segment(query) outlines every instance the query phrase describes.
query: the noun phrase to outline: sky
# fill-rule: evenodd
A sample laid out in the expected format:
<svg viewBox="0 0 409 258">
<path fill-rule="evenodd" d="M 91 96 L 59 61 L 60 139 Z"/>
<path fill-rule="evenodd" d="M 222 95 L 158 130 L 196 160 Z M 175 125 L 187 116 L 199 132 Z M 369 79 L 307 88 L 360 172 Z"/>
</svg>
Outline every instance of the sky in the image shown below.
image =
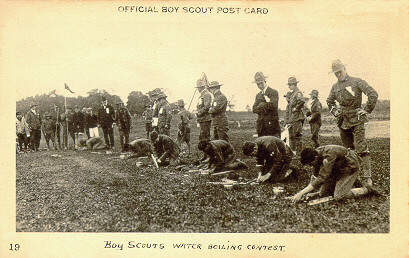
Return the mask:
<svg viewBox="0 0 409 258">
<path fill-rule="evenodd" d="M 117 8 L 125 3 L 106 2 L 92 3 L 63 2 L 57 3 L 44 1 L 33 4 L 27 2 L 23 6 L 16 3 L 1 17 L 2 31 L 2 70 L 3 86 L 15 88 L 16 100 L 57 89 L 57 93 L 65 94 L 63 87 L 66 82 L 74 92 L 84 96 L 92 89 L 102 89 L 119 96 L 126 102 L 128 94 L 132 91 L 147 92 L 155 88 L 164 88 L 170 103 L 182 98 L 188 103 L 194 93 L 197 80 L 204 71 L 209 80 L 223 84 L 221 91 L 236 105 L 235 110 L 244 110 L 247 105 L 252 106 L 258 87 L 252 82 L 256 72 L 261 71 L 268 77 L 267 84 L 278 91 L 280 95 L 279 108 L 285 108 L 285 94 L 288 90 L 287 79 L 294 75 L 299 81 L 299 88 L 307 96 L 314 89 L 318 90 L 323 104 L 337 78 L 330 73 L 332 60 L 339 59 L 345 63 L 350 76 L 363 78 L 378 91 L 379 99 L 390 99 L 390 83 L 393 19 L 396 5 L 387 2 L 379 9 L 364 3 L 346 1 L 342 6 L 336 2 L 323 2 L 318 5 L 313 2 L 239 3 L 206 2 L 202 3 L 182 2 L 178 4 L 180 8 L 178 13 L 124 13 Z M 180 11 L 185 6 L 213 7 L 224 6 L 240 7 L 242 12 L 238 14 L 185 14 Z M 268 8 L 268 14 L 244 14 L 243 9 L 250 7 Z M 146 2 L 134 5 L 155 7 L 160 11 L 162 6 L 172 6 L 165 2 Z"/>
</svg>

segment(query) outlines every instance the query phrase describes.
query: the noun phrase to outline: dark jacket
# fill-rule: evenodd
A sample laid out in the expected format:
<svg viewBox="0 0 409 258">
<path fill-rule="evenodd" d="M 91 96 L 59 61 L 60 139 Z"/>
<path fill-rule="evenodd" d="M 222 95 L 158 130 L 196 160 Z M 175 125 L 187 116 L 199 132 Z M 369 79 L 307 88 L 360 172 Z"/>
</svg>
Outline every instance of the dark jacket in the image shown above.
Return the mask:
<svg viewBox="0 0 409 258">
<path fill-rule="evenodd" d="M 211 121 L 211 115 L 209 114 L 209 110 L 212 104 L 212 96 L 210 92 L 206 89 L 204 89 L 201 93 L 201 95 L 199 99 L 199 102 L 197 106 L 197 121 L 200 122 L 204 122 Z"/>
<path fill-rule="evenodd" d="M 121 107 L 117 110 L 116 115 L 116 122 L 120 129 L 125 130 L 129 130 L 131 127 L 132 119 L 130 114 L 127 108 L 125 107 Z"/>
<path fill-rule="evenodd" d="M 30 109 L 27 114 L 25 119 L 30 129 L 30 131 L 33 130 L 39 130 L 41 129 L 41 125 L 42 121 L 41 122 L 41 117 L 38 111 L 37 110 L 35 115 Z"/>
<path fill-rule="evenodd" d="M 213 121 L 214 126 L 221 125 L 228 125 L 228 120 L 226 114 L 227 103 L 227 99 L 223 93 L 219 90 L 214 95 L 214 97 L 211 108 L 209 109 L 209 113 L 211 114 Z"/>
<path fill-rule="evenodd" d="M 104 109 L 104 106 L 101 106 L 98 111 L 98 122 L 103 128 L 112 127 L 112 125 L 115 119 L 115 112 L 114 108 L 110 105 L 108 104 Z"/>
</svg>

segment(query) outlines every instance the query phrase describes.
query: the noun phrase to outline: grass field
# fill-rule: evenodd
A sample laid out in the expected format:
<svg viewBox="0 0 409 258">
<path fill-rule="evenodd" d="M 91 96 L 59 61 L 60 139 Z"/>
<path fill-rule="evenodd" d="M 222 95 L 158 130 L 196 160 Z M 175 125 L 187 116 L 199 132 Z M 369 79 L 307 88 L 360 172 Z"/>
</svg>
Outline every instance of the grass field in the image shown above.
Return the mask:
<svg viewBox="0 0 409 258">
<path fill-rule="evenodd" d="M 389 138 L 372 138 L 368 140 L 372 155 L 373 182 L 383 191 L 385 197 L 368 196 L 359 199 L 309 206 L 303 202 L 293 205 L 282 197 L 292 195 L 309 183 L 310 171 L 301 168 L 297 162 L 291 165 L 297 168 L 297 175 L 284 184 L 241 186 L 237 189 L 227 190 L 222 186 L 205 184 L 209 181 L 220 181 L 221 177 L 212 177 L 184 171 L 177 171 L 171 167 L 157 169 L 152 167 L 149 159 L 140 159 L 144 165 L 138 168 L 133 160 L 120 160 L 118 152 L 112 154 L 70 151 L 41 151 L 34 153 L 18 154 L 16 163 L 17 231 L 22 232 L 289 232 L 385 233 L 389 232 L 389 180 L 390 143 Z M 232 121 L 229 133 L 232 143 L 240 158 L 249 165 L 249 169 L 236 172 L 242 179 L 251 179 L 256 176 L 255 161 L 242 155 L 240 151 L 241 144 L 252 137 L 255 132 L 254 125 L 255 116 L 250 113 L 229 116 Z M 333 132 L 333 136 L 321 137 L 321 144 L 341 144 L 335 129 L 326 123 L 329 132 Z M 132 131 L 132 138 L 145 136 L 145 132 L 142 122 L 136 119 Z M 284 186 L 285 192 L 283 196 L 275 196 L 272 191 L 272 186 Z M 304 134 L 305 144 L 311 146 L 309 127 L 305 126 Z M 192 137 L 193 147 L 197 144 L 198 129 L 192 125 Z M 171 137 L 175 137 L 177 128 L 173 125 Z M 198 151 L 194 150 L 190 160 L 195 160 Z M 54 154 L 62 155 L 54 158 Z M 46 147 L 43 141 L 41 147 Z"/>
</svg>

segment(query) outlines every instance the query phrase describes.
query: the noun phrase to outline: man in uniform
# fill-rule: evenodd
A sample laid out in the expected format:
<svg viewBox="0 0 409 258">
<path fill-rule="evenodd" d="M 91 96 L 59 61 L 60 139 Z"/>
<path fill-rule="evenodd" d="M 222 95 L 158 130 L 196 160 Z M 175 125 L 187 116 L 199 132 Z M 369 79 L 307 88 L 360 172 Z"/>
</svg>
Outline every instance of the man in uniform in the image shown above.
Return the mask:
<svg viewBox="0 0 409 258">
<path fill-rule="evenodd" d="M 303 109 L 305 101 L 302 94 L 297 85 L 299 81 L 297 81 L 295 77 L 290 77 L 288 80 L 288 85 L 291 91 L 292 91 L 290 99 L 288 104 L 289 106 L 289 129 L 290 145 L 291 149 L 296 152 L 296 157 L 300 157 L 299 156 L 302 150 L 302 130 L 304 119 Z"/>
<path fill-rule="evenodd" d="M 79 106 L 75 106 L 74 110 L 74 114 L 72 115 L 72 119 L 74 127 L 74 132 L 75 142 L 74 144 L 76 149 L 78 148 L 79 144 L 79 140 L 84 133 L 85 124 L 85 120 L 84 115 L 81 110 Z"/>
<path fill-rule="evenodd" d="M 158 158 L 157 161 L 158 164 L 163 166 L 169 164 L 172 159 L 176 161 L 178 164 L 179 160 L 179 156 L 180 150 L 177 144 L 168 136 L 163 134 L 159 134 L 155 131 L 153 131 L 150 135 L 150 139 L 153 145 L 156 154 Z"/>
<path fill-rule="evenodd" d="M 257 125 L 257 132 L 258 136 L 265 136 L 270 135 L 275 136 L 279 138 L 281 133 L 279 122 L 278 110 L 278 106 L 279 96 L 277 91 L 273 89 L 266 85 L 266 76 L 261 72 L 257 72 L 254 77 L 255 81 L 252 83 L 256 83 L 260 91 L 256 96 L 255 101 L 253 107 L 253 112 L 258 114 Z"/>
<path fill-rule="evenodd" d="M 119 130 L 120 143 L 122 150 L 123 152 L 124 150 L 124 144 L 127 144 L 129 141 L 129 137 L 131 126 L 132 120 L 131 115 L 127 108 L 125 107 L 123 102 L 121 101 L 117 102 L 118 108 L 116 114 L 116 122 L 118 126 Z"/>
<path fill-rule="evenodd" d="M 144 119 L 145 125 L 145 129 L 147 134 L 147 138 L 149 138 L 149 135 L 150 133 L 153 129 L 152 123 L 153 113 L 152 104 L 148 103 L 150 104 L 147 104 L 145 108 L 146 108 L 142 115 Z"/>
<path fill-rule="evenodd" d="M 242 149 L 244 155 L 249 156 L 255 156 L 257 160 L 257 165 L 260 169 L 257 180 L 259 182 L 279 182 L 283 180 L 293 171 L 288 169 L 293 156 L 293 151 L 280 139 L 276 137 L 272 136 L 263 136 L 258 138 L 253 142 L 249 141 L 244 143 Z"/>
<path fill-rule="evenodd" d="M 310 111 L 307 112 L 307 121 L 309 122 L 312 136 L 311 138 L 314 144 L 314 147 L 317 148 L 319 147 L 319 131 L 321 126 L 322 120 L 321 122 L 322 105 L 320 101 L 318 99 L 319 92 L 317 90 L 313 90 L 310 94 L 312 101 Z"/>
<path fill-rule="evenodd" d="M 91 137 L 90 139 L 84 140 L 86 139 L 81 139 L 79 142 L 80 147 L 79 150 L 101 150 L 106 149 L 106 146 L 103 139 L 100 137 Z"/>
<path fill-rule="evenodd" d="M 309 165 L 313 166 L 314 172 L 311 182 L 302 190 L 292 197 L 292 201 L 295 202 L 299 201 L 303 195 L 307 194 L 314 190 L 318 190 L 320 191 L 309 195 L 320 195 L 320 197 L 332 196 L 336 200 L 346 199 L 361 196 L 369 193 L 380 194 L 377 190 L 370 186 L 366 186 L 361 188 L 352 188 L 358 176 L 359 170 L 359 158 L 355 151 L 338 145 L 328 145 L 317 148 L 316 150 L 309 148 L 304 149 L 301 154 L 301 163 L 304 165 Z"/>
<path fill-rule="evenodd" d="M 35 103 L 31 103 L 30 108 L 26 116 L 26 121 L 30 130 L 30 143 L 32 150 L 37 151 L 38 151 L 40 145 L 41 135 L 41 126 L 42 124 L 41 117 L 37 109 L 37 105 Z"/>
<path fill-rule="evenodd" d="M 228 126 L 228 120 L 226 114 L 227 103 L 227 99 L 224 94 L 220 91 L 220 87 L 223 84 L 220 84 L 216 81 L 212 81 L 208 88 L 211 94 L 213 94 L 214 98 L 211 106 L 209 112 L 211 115 L 214 128 L 214 139 L 219 139 L 229 141 L 229 138 L 227 133 L 229 129 Z"/>
<path fill-rule="evenodd" d="M 370 152 L 365 137 L 365 130 L 364 123 L 368 121 L 367 116 L 366 115 L 372 112 L 376 104 L 378 96 L 377 92 L 365 81 L 359 78 L 351 77 L 346 73 L 345 67 L 340 60 L 334 60 L 332 64 L 332 71 L 339 80 L 333 85 L 327 100 L 328 107 L 331 113 L 338 119 L 337 124 L 339 128 L 342 142 L 345 147 L 356 150 L 357 154 L 361 157 L 361 170 L 362 174 L 360 176 L 361 180 L 364 185 L 372 185 L 371 173 Z M 363 110 L 362 105 L 362 93 L 364 93 L 368 98 L 367 105 Z M 336 100 L 340 106 L 338 109 L 335 102 Z"/>
<path fill-rule="evenodd" d="M 67 106 L 66 109 L 65 114 L 64 112 L 61 116 L 61 122 L 63 126 L 63 137 L 64 149 L 68 149 L 68 139 L 69 141 L 68 135 L 71 135 L 71 137 L 73 140 L 73 142 L 75 142 L 74 127 L 73 121 L 72 119 L 73 113 L 71 107 Z"/>
<path fill-rule="evenodd" d="M 152 110 L 152 130 L 154 130 L 157 132 L 159 132 L 158 125 L 159 107 L 159 102 L 158 97 L 160 93 L 160 92 L 157 91 L 153 91 L 150 96 L 153 103 Z M 148 137 L 149 139 L 149 136 Z"/>
<path fill-rule="evenodd" d="M 46 112 L 44 115 L 43 124 L 43 132 L 48 150 L 51 150 L 53 147 L 56 151 L 57 149 L 57 147 L 55 141 L 56 125 L 56 121 L 52 116 L 50 113 Z M 49 143 L 51 139 L 52 146 L 51 148 Z"/>
<path fill-rule="evenodd" d="M 51 117 L 55 123 L 55 125 L 54 125 L 56 129 L 55 133 L 56 143 L 58 143 L 58 147 L 61 151 L 61 141 L 60 137 L 61 131 L 61 114 L 60 114 L 58 106 L 54 106 L 50 109 L 50 113 Z"/>
<path fill-rule="evenodd" d="M 139 138 L 127 144 L 125 144 L 124 147 L 126 151 L 131 151 L 135 154 L 133 154 L 129 156 L 125 158 L 127 159 L 136 158 L 141 157 L 148 156 L 154 152 L 154 150 L 151 141 L 147 139 L 143 138 Z"/>
<path fill-rule="evenodd" d="M 102 102 L 101 106 L 98 111 L 98 120 L 99 124 L 101 127 L 104 135 L 105 143 L 108 149 L 113 148 L 114 146 L 113 121 L 114 123 L 115 117 L 115 112 L 113 107 L 107 103 L 106 97 L 102 97 Z"/>
<path fill-rule="evenodd" d="M 196 115 L 197 117 L 197 121 L 199 125 L 199 142 L 202 141 L 210 141 L 211 135 L 210 131 L 211 129 L 211 121 L 212 121 L 210 113 L 209 115 L 209 110 L 211 106 L 212 102 L 212 96 L 210 92 L 206 89 L 206 86 L 204 82 L 200 79 L 197 81 L 197 85 L 196 87 L 200 93 L 201 94 L 197 105 L 197 111 Z M 207 158 L 205 154 L 202 159 L 203 161 Z"/>
<path fill-rule="evenodd" d="M 200 141 L 198 145 L 198 149 L 202 151 L 210 157 L 208 164 L 209 173 L 217 172 L 225 170 L 237 170 L 243 168 L 247 168 L 245 163 L 237 159 L 233 148 L 230 143 L 224 140 L 214 140 L 210 141 Z"/>
<path fill-rule="evenodd" d="M 187 144 L 189 156 L 190 154 L 191 149 L 190 144 L 190 120 L 193 119 L 193 116 L 189 111 L 184 108 L 185 104 L 183 100 L 184 99 L 179 99 L 177 105 L 178 103 L 179 110 L 178 114 L 177 114 L 180 120 L 178 126 L 178 132 L 177 137 L 178 143 L 181 149 L 182 149 L 182 145 L 184 141 Z"/>
<path fill-rule="evenodd" d="M 172 116 L 172 109 L 169 103 L 166 99 L 168 97 L 164 94 L 163 93 L 159 94 L 157 98 L 158 102 L 158 129 L 160 134 L 164 134 L 165 135 L 170 136 L 170 131 Z"/>
</svg>

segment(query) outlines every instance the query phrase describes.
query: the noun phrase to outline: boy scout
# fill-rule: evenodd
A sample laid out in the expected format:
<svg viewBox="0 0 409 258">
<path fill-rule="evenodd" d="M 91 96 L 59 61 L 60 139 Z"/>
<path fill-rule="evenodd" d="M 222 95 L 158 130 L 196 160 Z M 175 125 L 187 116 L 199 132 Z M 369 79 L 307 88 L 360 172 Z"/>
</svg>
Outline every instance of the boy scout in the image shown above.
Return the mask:
<svg viewBox="0 0 409 258">
<path fill-rule="evenodd" d="M 103 139 L 100 137 L 91 137 L 91 138 L 87 140 L 83 139 L 82 138 L 79 142 L 80 147 L 83 147 L 78 149 L 80 150 L 102 150 L 107 148 L 106 144 L 105 144 Z"/>
<path fill-rule="evenodd" d="M 253 142 L 245 142 L 242 148 L 244 155 L 249 156 L 255 156 L 257 160 L 257 165 L 260 169 L 257 180 L 259 182 L 263 182 L 267 181 L 272 182 L 279 182 L 285 179 L 292 171 L 289 170 L 289 165 L 293 157 L 293 153 L 291 149 L 280 139 L 276 137 L 272 136 L 263 136 L 258 138 Z"/>
<path fill-rule="evenodd" d="M 157 161 L 158 164 L 163 166 L 169 164 L 171 159 L 176 160 L 177 164 L 179 161 L 179 156 L 180 150 L 177 144 L 168 136 L 163 134 L 159 134 L 155 131 L 153 131 L 150 135 L 150 139 L 154 147 L 155 152 L 158 158 Z"/>
<path fill-rule="evenodd" d="M 212 119 L 210 113 L 209 115 L 209 110 L 212 104 L 212 97 L 211 93 L 207 90 L 204 82 L 200 79 L 196 82 L 196 87 L 201 94 L 198 101 L 196 113 L 197 121 L 199 125 L 199 141 L 210 141 L 211 137 L 211 125 Z M 206 160 L 208 156 L 204 155 L 201 160 Z"/>
<path fill-rule="evenodd" d="M 168 135 L 169 137 L 170 133 L 170 129 L 171 125 L 172 115 L 171 111 L 172 111 L 171 107 L 169 103 L 166 99 L 168 97 L 164 94 L 162 93 L 160 94 L 159 94 L 157 98 L 158 104 L 158 129 L 160 134 Z"/>
<path fill-rule="evenodd" d="M 243 168 L 247 168 L 245 163 L 237 159 L 233 148 L 230 143 L 224 140 L 213 140 L 211 141 L 202 141 L 198 143 L 198 149 L 202 151 L 209 156 L 208 167 L 210 173 L 226 170 L 235 170 Z"/>
<path fill-rule="evenodd" d="M 50 113 L 46 112 L 44 116 L 43 123 L 43 132 L 48 150 L 51 150 L 53 147 L 56 151 L 58 149 L 56 144 L 55 141 L 56 125 L 56 121 L 52 116 Z M 52 147 L 50 147 L 50 146 L 50 141 L 51 139 Z"/>
<path fill-rule="evenodd" d="M 187 110 L 183 107 L 185 106 L 183 99 L 179 100 L 178 101 L 178 106 L 180 111 L 178 112 L 178 116 L 180 120 L 178 127 L 178 131 L 177 138 L 179 146 L 181 147 L 182 143 L 184 142 L 187 144 L 189 156 L 191 151 L 190 142 L 190 120 L 193 119 L 193 115 Z"/>
<path fill-rule="evenodd" d="M 307 112 L 307 121 L 309 122 L 312 136 L 311 138 L 314 144 L 314 147 L 317 148 L 319 147 L 319 131 L 321 126 L 322 120 L 321 122 L 322 105 L 320 101 L 318 100 L 318 96 L 319 92 L 316 90 L 312 90 L 310 94 L 311 97 L 313 101 L 312 100 L 310 111 Z"/>
<path fill-rule="evenodd" d="M 304 165 L 311 165 L 314 169 L 314 176 L 308 186 L 296 194 L 291 198 L 293 202 L 299 201 L 303 195 L 307 194 L 314 190 L 318 190 L 320 191 L 311 195 L 320 195 L 321 197 L 332 196 L 334 200 L 338 200 L 361 196 L 369 193 L 380 194 L 377 190 L 368 185 L 362 188 L 352 188 L 358 176 L 359 170 L 359 158 L 354 151 L 338 145 L 327 145 L 317 148 L 316 150 L 309 148 L 304 149 L 301 154 L 301 163 Z"/>
<path fill-rule="evenodd" d="M 288 124 L 289 122 L 290 145 L 291 149 L 296 152 L 296 157 L 300 157 L 299 156 L 302 150 L 302 129 L 304 121 L 303 107 L 305 102 L 302 94 L 297 85 L 299 81 L 294 77 L 290 77 L 288 80 L 288 85 L 291 91 L 292 91 L 291 96 L 289 102 L 289 119 Z"/>
<path fill-rule="evenodd" d="M 150 140 L 143 138 L 139 138 L 135 140 L 130 142 L 129 144 L 125 144 L 124 147 L 125 151 L 131 151 L 135 154 L 127 157 L 127 159 L 136 158 L 141 157 L 148 156 L 154 152 L 153 147 L 150 141 Z"/>
<path fill-rule="evenodd" d="M 227 103 L 227 99 L 224 94 L 220 90 L 221 83 L 220 85 L 217 81 L 213 81 L 208 87 L 209 91 L 213 94 L 214 98 L 211 106 L 209 112 L 211 115 L 214 128 L 214 139 L 219 139 L 227 141 L 230 140 L 227 133 L 229 129 L 228 126 L 228 120 L 226 114 Z"/>
<path fill-rule="evenodd" d="M 356 150 L 357 154 L 361 157 L 361 180 L 364 185 L 372 185 L 371 173 L 370 152 L 365 137 L 365 130 L 364 123 L 368 121 L 367 116 L 366 115 L 372 112 L 376 104 L 378 96 L 377 92 L 365 81 L 359 78 L 351 77 L 346 73 L 345 67 L 340 60 L 334 60 L 332 64 L 332 73 L 334 73 L 338 80 L 333 86 L 327 99 L 328 108 L 334 116 L 338 119 L 337 123 L 339 128 L 342 142 L 345 147 Z M 362 93 L 364 93 L 368 98 L 367 105 L 363 110 L 362 105 Z M 335 101 L 340 105 L 339 110 L 337 107 Z"/>
</svg>

